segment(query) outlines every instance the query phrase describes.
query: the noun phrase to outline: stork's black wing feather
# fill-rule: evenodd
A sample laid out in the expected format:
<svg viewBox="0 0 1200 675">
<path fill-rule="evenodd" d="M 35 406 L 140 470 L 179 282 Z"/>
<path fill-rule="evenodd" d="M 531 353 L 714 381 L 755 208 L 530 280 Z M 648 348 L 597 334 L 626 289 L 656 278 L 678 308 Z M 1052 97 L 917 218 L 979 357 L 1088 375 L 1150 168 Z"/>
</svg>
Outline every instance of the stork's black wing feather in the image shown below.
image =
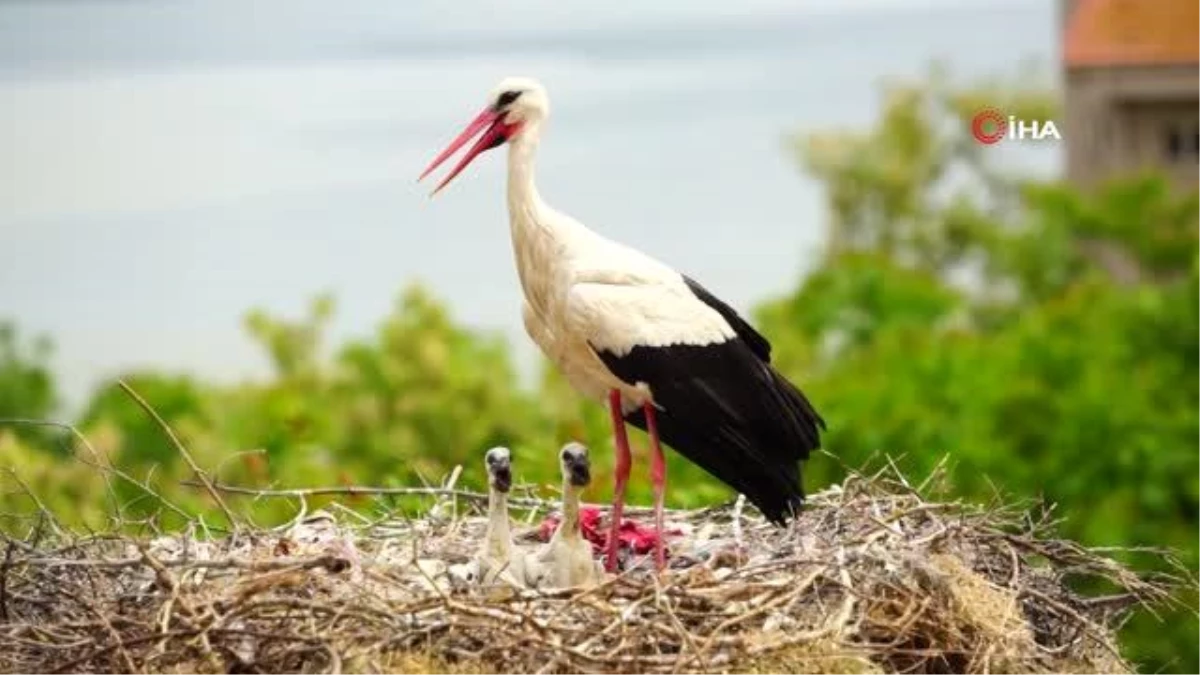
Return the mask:
<svg viewBox="0 0 1200 675">
<path fill-rule="evenodd" d="M 730 306 L 712 294 L 698 282 L 686 275 L 681 275 L 686 285 L 698 299 L 720 314 L 728 322 L 735 332 L 758 358 L 767 363 L 771 362 L 771 346 L 768 340 L 749 324 Z"/>
<path fill-rule="evenodd" d="M 738 337 L 708 345 L 637 346 L 623 356 L 601 349 L 594 350 L 615 376 L 632 385 L 643 381 L 650 387 L 655 403 L 660 440 L 748 498 L 771 522 L 783 523 L 797 510 L 804 498 L 798 462 L 820 445 L 819 430 L 825 425 L 804 396 L 765 361 L 765 340 L 742 321 L 751 338 Z M 626 422 L 646 430 L 645 414 L 640 408 L 626 415 Z"/>
</svg>

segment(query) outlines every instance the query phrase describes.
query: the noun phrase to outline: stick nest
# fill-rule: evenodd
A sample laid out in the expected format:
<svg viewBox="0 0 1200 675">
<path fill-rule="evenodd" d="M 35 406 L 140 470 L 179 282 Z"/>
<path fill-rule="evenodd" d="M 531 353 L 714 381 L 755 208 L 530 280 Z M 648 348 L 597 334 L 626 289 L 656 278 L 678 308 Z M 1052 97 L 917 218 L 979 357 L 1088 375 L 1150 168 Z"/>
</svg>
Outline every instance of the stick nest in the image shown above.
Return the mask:
<svg viewBox="0 0 1200 675">
<path fill-rule="evenodd" d="M 671 541 L 671 568 L 658 578 L 646 560 L 631 560 L 630 568 L 593 589 L 543 592 L 463 584 L 451 572 L 477 549 L 485 527 L 478 495 L 448 489 L 424 517 L 367 521 L 346 511 L 309 513 L 278 529 L 239 527 L 222 536 L 197 536 L 196 531 L 148 539 L 121 535 L 70 535 L 47 524 L 21 537 L 7 536 L 0 573 L 0 669 L 10 672 L 327 672 L 339 671 L 572 672 L 1131 672 L 1117 647 L 1114 632 L 1131 611 L 1169 604 L 1184 578 L 1138 575 L 1101 553 L 1050 537 L 1051 523 L 1012 507 L 978 507 L 930 501 L 891 472 L 852 478 L 813 496 L 795 524 L 783 530 L 766 523 L 741 502 L 710 509 L 668 512 L 668 525 L 683 532 Z M 534 521 L 553 505 L 533 499 L 513 499 L 521 546 L 537 546 Z"/>
</svg>

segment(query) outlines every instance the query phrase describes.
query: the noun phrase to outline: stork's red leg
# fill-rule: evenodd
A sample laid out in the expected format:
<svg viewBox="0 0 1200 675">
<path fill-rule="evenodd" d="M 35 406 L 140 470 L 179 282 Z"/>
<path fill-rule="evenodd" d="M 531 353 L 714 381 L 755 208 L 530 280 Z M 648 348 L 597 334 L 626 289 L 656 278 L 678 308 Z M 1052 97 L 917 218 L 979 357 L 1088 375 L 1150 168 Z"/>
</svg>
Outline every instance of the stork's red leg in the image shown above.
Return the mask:
<svg viewBox="0 0 1200 675">
<path fill-rule="evenodd" d="M 617 569 L 620 527 L 622 518 L 626 487 L 630 472 L 632 459 L 622 409 L 620 392 L 616 389 L 611 389 L 609 395 L 609 405 L 617 454 L 615 470 L 615 487 L 607 549 L 606 570 L 614 573 Z"/>
<path fill-rule="evenodd" d="M 652 454 L 651 475 L 654 492 L 655 542 L 655 560 L 657 570 L 661 571 L 665 567 L 664 536 L 664 504 L 666 480 L 666 465 L 659 439 L 654 407 L 652 403 L 648 402 L 643 405 Z"/>
</svg>

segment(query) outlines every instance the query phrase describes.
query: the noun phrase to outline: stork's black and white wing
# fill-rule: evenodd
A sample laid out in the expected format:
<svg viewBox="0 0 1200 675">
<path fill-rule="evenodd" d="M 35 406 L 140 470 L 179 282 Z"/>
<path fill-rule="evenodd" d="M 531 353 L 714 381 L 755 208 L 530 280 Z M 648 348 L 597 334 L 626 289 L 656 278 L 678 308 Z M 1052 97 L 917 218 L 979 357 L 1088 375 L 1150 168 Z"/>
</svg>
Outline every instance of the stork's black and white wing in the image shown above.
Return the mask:
<svg viewBox="0 0 1200 675">
<path fill-rule="evenodd" d="M 802 393 L 770 366 L 770 343 L 728 306 L 691 279 L 674 273 L 668 278 L 619 283 L 604 279 L 575 283 L 568 294 L 567 317 L 572 329 L 586 335 L 597 356 L 618 379 L 632 386 L 647 385 L 655 403 L 659 437 L 671 447 L 748 498 L 770 520 L 783 523 L 804 501 L 798 462 L 819 446 L 819 431 L 825 424 Z M 647 424 L 641 408 L 626 413 L 626 421 L 645 430 Z"/>
</svg>

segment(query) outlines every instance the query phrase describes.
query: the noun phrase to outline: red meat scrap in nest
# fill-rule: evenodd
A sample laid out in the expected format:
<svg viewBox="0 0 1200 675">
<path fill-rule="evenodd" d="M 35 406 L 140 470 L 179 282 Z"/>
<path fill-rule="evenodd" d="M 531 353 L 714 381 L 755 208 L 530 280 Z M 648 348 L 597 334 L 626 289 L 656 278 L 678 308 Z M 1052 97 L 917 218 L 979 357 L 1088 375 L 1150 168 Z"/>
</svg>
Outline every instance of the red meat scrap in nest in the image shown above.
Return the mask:
<svg viewBox="0 0 1200 675">
<path fill-rule="evenodd" d="M 638 555 L 647 554 L 653 551 L 658 537 L 653 527 L 644 526 L 629 518 L 622 518 L 618 533 L 619 547 Z M 602 523 L 601 509 L 595 507 L 582 507 L 580 511 L 580 527 L 583 537 L 591 543 L 594 553 L 599 554 L 605 551 L 608 537 L 608 523 Z M 548 541 L 556 530 L 561 519 L 560 515 L 555 514 L 547 517 L 542 523 L 539 529 L 539 537 L 541 541 Z M 665 528 L 665 536 L 677 536 L 683 534 L 679 529 Z"/>
</svg>

